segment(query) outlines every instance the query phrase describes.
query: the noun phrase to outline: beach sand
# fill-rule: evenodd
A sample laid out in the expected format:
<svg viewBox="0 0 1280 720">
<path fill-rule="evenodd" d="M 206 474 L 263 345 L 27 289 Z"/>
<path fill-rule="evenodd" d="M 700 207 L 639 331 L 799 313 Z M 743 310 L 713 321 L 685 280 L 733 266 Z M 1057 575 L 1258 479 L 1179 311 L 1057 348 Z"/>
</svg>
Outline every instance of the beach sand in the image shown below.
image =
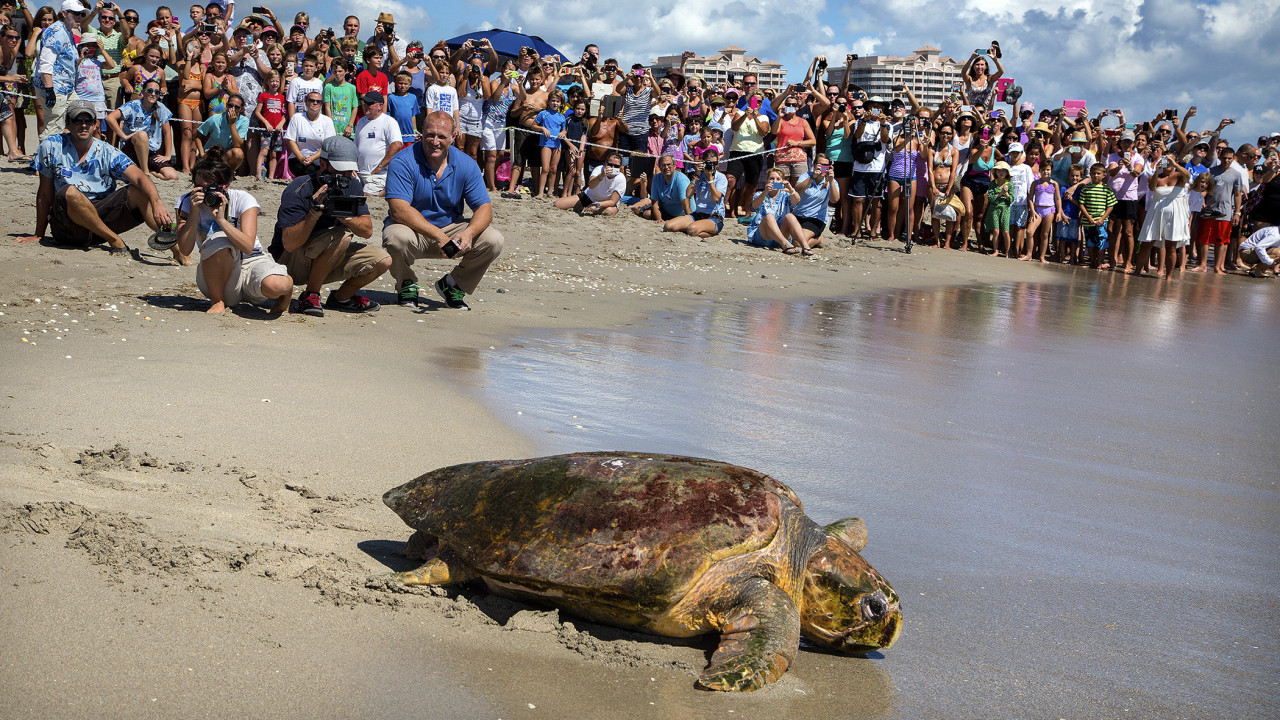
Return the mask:
<svg viewBox="0 0 1280 720">
<path fill-rule="evenodd" d="M 36 178 L 16 171 L 0 175 L 0 223 L 9 239 L 0 245 L 0 328 L 5 374 L 0 461 L 7 470 L 0 491 L 0 605 L 3 609 L 0 716 L 182 717 L 491 717 L 884 716 L 893 712 L 894 683 L 873 661 L 803 650 L 778 685 L 750 696 L 699 692 L 692 685 L 714 646 L 712 638 L 684 642 L 619 631 L 464 588 L 407 590 L 385 582 L 386 573 L 413 566 L 397 553 L 411 531 L 379 500 L 385 490 L 445 464 L 536 454 L 538 440 L 517 434 L 478 400 L 485 357 L 516 341 L 523 328 L 619 328 L 688 304 L 763 298 L 841 297 L 883 288 L 1054 279 L 1055 271 L 1038 265 L 924 248 L 903 255 L 899 243 L 842 244 L 803 259 L 740 244 L 746 227 L 734 225 L 709 242 L 661 233 L 658 225 L 627 215 L 609 219 L 580 218 L 536 200 L 495 200 L 495 223 L 507 245 L 465 314 L 432 302 L 416 311 L 391 305 L 372 315 L 280 316 L 243 306 L 224 316 L 207 316 L 193 273 L 147 248 L 144 228 L 125 234 L 143 262 L 109 257 L 101 247 L 85 251 L 11 241 L 32 231 Z M 239 181 L 264 206 L 258 238 L 268 243 L 283 184 Z M 426 260 L 417 266 L 425 287 L 450 266 Z M 370 287 L 373 300 L 393 304 L 389 275 Z M 186 180 L 159 187 L 169 204 L 190 187 Z M 385 202 L 372 200 L 376 229 L 385 214 Z"/>
</svg>

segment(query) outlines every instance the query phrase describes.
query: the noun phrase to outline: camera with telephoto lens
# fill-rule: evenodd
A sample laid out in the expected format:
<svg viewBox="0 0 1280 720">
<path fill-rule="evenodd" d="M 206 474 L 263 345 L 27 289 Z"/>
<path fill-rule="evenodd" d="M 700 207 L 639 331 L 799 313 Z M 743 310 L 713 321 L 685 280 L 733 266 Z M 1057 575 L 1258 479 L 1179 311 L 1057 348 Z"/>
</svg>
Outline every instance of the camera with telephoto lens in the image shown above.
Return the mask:
<svg viewBox="0 0 1280 720">
<path fill-rule="evenodd" d="M 314 177 L 314 187 L 322 187 L 327 185 L 329 190 L 325 203 L 324 212 L 332 218 L 345 218 L 356 217 L 366 201 L 362 195 L 352 195 L 348 194 L 351 178 L 347 175 L 335 173 L 317 173 Z"/>
<path fill-rule="evenodd" d="M 202 204 L 206 207 L 213 209 L 219 208 L 222 203 L 221 188 L 215 184 L 201 188 L 204 194 L 204 196 Z"/>
</svg>

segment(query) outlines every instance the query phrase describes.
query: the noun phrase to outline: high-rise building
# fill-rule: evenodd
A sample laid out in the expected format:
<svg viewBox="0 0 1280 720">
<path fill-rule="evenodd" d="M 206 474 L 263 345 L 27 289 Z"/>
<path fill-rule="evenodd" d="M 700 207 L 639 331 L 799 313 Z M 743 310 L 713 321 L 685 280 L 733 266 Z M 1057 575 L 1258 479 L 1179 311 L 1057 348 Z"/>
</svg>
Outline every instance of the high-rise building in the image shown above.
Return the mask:
<svg viewBox="0 0 1280 720">
<path fill-rule="evenodd" d="M 859 86 L 870 96 L 878 96 L 888 99 L 894 96 L 906 96 L 891 89 L 896 85 L 904 85 L 910 88 L 922 105 L 936 108 L 951 91 L 952 84 L 960 81 L 963 64 L 950 57 L 942 57 L 938 48 L 926 45 L 913 51 L 913 55 L 902 57 L 873 55 L 855 59 L 850 68 L 850 84 Z M 842 60 L 832 58 L 828 70 L 828 83 L 839 85 L 843 82 L 844 72 Z"/>
<path fill-rule="evenodd" d="M 774 61 L 763 61 L 755 56 L 748 56 L 743 48 L 731 45 L 721 49 L 714 55 L 690 58 L 686 66 L 686 73 L 701 75 L 709 86 L 727 82 L 729 73 L 740 79 L 744 73 L 751 72 L 757 74 L 760 88 L 780 90 L 787 86 L 785 69 L 781 63 Z M 649 68 L 656 78 L 661 78 L 667 69 L 677 70 L 681 67 L 681 55 L 660 56 Z"/>
</svg>

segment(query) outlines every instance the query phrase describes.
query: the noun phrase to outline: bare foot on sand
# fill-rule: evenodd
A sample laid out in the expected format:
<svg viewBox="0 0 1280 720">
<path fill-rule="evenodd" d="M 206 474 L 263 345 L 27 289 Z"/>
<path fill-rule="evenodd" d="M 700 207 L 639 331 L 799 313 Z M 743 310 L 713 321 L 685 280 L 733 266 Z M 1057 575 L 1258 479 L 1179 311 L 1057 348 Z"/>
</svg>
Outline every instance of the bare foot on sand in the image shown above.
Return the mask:
<svg viewBox="0 0 1280 720">
<path fill-rule="evenodd" d="M 221 314 L 226 312 L 225 304 L 221 301 L 217 301 L 212 303 L 210 307 L 207 311 L 208 314 Z"/>
</svg>

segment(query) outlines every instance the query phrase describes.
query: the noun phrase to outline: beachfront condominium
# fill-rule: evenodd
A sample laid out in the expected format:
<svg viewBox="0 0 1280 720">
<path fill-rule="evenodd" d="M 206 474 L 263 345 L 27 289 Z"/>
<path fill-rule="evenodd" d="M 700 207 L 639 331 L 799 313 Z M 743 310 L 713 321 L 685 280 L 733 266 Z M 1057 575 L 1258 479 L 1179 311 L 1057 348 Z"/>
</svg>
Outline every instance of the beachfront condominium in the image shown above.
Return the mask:
<svg viewBox="0 0 1280 720">
<path fill-rule="evenodd" d="M 850 83 L 859 86 L 870 96 L 890 97 L 903 94 L 893 92 L 892 87 L 900 84 L 909 87 L 921 104 L 930 107 L 937 107 L 951 91 L 952 83 L 960 80 L 963 62 L 950 57 L 943 57 L 939 48 L 927 45 L 914 51 L 911 55 L 903 57 L 874 55 L 861 57 L 853 61 L 850 70 Z M 844 76 L 843 58 L 829 58 L 828 83 L 840 85 Z"/>
<path fill-rule="evenodd" d="M 755 56 L 749 56 L 743 48 L 731 45 L 721 49 L 715 54 L 703 57 L 696 56 L 689 59 L 685 69 L 688 75 L 701 75 L 708 85 L 716 85 L 727 82 L 730 73 L 739 79 L 747 72 L 757 73 L 760 89 L 781 90 L 787 86 L 785 69 L 781 63 L 774 61 L 765 61 Z M 679 70 L 683 58 L 678 54 L 659 57 L 650 67 L 655 77 L 662 77 L 666 70 Z"/>
</svg>

